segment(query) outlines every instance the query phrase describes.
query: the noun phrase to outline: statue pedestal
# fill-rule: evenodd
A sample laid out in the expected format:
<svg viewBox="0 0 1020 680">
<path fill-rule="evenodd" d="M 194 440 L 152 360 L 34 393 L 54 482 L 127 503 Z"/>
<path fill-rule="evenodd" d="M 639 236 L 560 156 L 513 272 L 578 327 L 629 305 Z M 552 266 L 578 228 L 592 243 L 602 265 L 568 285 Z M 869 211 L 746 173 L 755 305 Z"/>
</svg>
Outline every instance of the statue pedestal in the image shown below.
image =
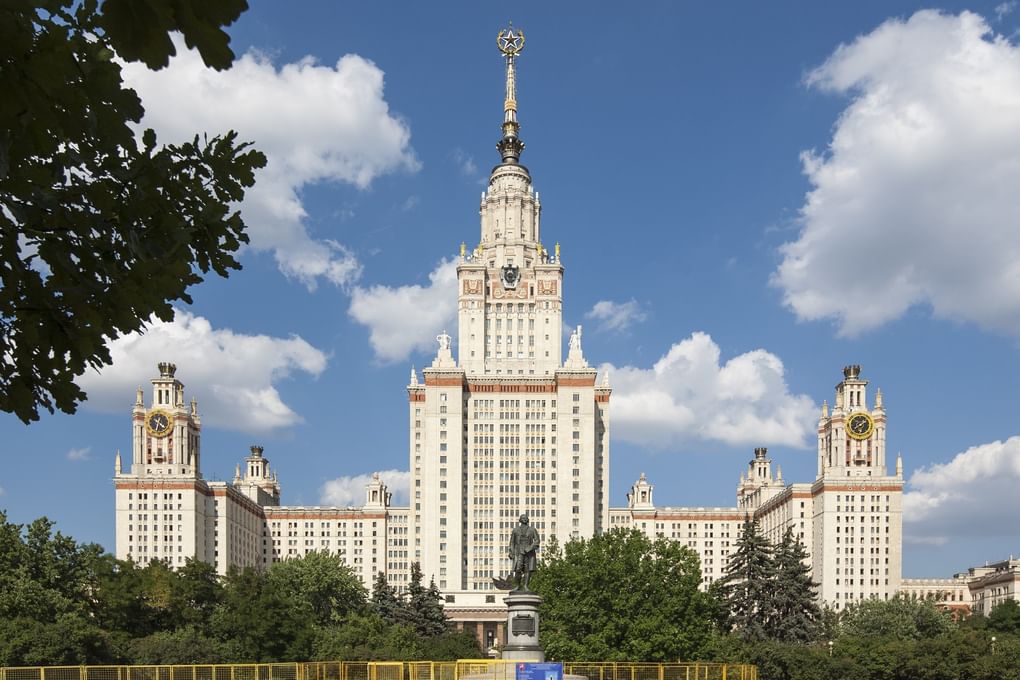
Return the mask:
<svg viewBox="0 0 1020 680">
<path fill-rule="evenodd" d="M 507 605 L 506 639 L 502 651 L 502 659 L 507 660 L 538 662 L 544 662 L 545 658 L 539 642 L 539 619 L 538 608 L 542 601 L 541 597 L 530 591 L 511 591 L 504 601 Z"/>
</svg>

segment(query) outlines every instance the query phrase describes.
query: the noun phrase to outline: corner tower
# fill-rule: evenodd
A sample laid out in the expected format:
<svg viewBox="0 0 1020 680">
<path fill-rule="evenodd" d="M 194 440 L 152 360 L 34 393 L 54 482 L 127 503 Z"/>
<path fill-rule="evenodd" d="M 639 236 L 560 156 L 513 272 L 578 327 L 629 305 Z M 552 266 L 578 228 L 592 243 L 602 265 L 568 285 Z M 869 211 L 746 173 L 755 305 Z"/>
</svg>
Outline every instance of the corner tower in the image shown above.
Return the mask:
<svg viewBox="0 0 1020 680">
<path fill-rule="evenodd" d="M 176 365 L 162 361 L 158 366 L 159 375 L 151 379 L 151 392 L 147 406 L 144 390 L 139 386 L 131 413 L 132 445 L 130 470 L 123 470 L 119 451 L 115 459 L 116 557 L 143 565 L 158 559 L 172 568 L 181 568 L 189 557 L 214 563 L 216 540 L 211 521 L 216 514 L 209 486 L 202 478 L 200 467 L 200 442 L 201 424 L 196 400 L 185 403 L 184 385 L 176 378 Z"/>
<path fill-rule="evenodd" d="M 872 405 L 868 398 L 868 381 L 862 378 L 860 365 L 848 365 L 843 370 L 843 380 L 836 385 L 832 411 L 823 403 L 818 429 L 818 476 L 811 488 L 813 511 L 812 576 L 819 585 L 819 599 L 840 610 L 862 599 L 888 599 L 898 592 L 902 576 L 902 465 L 898 463 L 893 474 L 889 474 L 886 462 L 886 412 L 881 391 L 876 389 Z"/>
<path fill-rule="evenodd" d="M 824 404 L 818 427 L 818 476 L 857 477 L 864 476 L 878 477 L 887 475 L 885 442 L 886 434 L 886 417 L 881 390 L 876 391 L 873 409 L 869 407 L 867 389 L 869 382 L 860 376 L 861 368 L 858 364 L 843 368 L 844 379 L 835 388 L 835 399 L 831 415 Z"/>
<path fill-rule="evenodd" d="M 132 456 L 130 474 L 139 477 L 184 477 L 194 479 L 201 479 L 200 464 L 200 440 L 201 422 L 196 401 L 192 399 L 189 405 L 185 405 L 184 386 L 175 376 L 176 364 L 161 361 L 158 365 L 159 375 L 151 380 L 152 389 L 148 408 L 144 403 L 144 391 L 139 387 L 132 412 L 133 430 Z"/>
</svg>

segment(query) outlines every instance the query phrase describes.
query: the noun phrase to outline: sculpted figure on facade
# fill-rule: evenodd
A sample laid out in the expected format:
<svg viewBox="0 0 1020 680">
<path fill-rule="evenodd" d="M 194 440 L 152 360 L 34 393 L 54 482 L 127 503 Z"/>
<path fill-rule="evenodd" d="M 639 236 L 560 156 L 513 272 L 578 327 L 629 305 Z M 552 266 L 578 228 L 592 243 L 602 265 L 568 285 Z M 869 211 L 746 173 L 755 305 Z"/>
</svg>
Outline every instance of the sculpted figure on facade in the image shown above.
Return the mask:
<svg viewBox="0 0 1020 680">
<path fill-rule="evenodd" d="M 569 350 L 581 350 L 581 340 L 582 328 L 579 324 L 571 334 L 569 340 Z"/>
</svg>

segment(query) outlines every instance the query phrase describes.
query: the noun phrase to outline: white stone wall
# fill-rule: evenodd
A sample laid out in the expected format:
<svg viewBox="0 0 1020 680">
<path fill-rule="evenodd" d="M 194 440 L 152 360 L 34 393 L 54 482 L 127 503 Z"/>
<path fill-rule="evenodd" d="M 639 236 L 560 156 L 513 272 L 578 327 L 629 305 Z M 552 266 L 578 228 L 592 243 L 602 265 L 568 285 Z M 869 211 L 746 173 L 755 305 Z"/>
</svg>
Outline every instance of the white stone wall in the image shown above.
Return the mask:
<svg viewBox="0 0 1020 680">
<path fill-rule="evenodd" d="M 186 558 L 199 555 L 205 528 L 201 513 L 204 485 L 191 480 L 155 480 L 136 481 L 128 475 L 115 479 L 116 527 L 116 541 L 115 554 L 118 559 L 133 561 L 138 564 L 145 564 L 154 559 L 162 560 L 175 569 L 183 566 Z"/>
<path fill-rule="evenodd" d="M 630 509 L 624 511 L 630 516 L 628 522 L 620 508 L 612 510 L 612 528 L 633 528 L 643 533 L 650 539 L 664 538 L 681 543 L 697 554 L 701 563 L 702 578 L 701 589 L 706 589 L 711 583 L 724 575 L 726 564 L 742 531 L 744 514 L 736 508 L 720 508 L 667 507 L 648 510 Z"/>
</svg>

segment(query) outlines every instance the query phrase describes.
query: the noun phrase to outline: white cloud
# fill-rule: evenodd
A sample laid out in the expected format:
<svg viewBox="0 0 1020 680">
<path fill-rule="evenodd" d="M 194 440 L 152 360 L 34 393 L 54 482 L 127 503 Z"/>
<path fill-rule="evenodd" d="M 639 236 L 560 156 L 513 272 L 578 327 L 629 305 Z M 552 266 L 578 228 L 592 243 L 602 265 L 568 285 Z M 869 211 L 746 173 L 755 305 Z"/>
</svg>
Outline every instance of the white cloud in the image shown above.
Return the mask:
<svg viewBox="0 0 1020 680">
<path fill-rule="evenodd" d="M 0 496 L 2 496 L 6 494 L 6 490 L 2 487 L 0 487 Z"/>
<path fill-rule="evenodd" d="M 408 124 L 391 114 L 383 95 L 383 72 L 373 63 L 357 55 L 342 56 L 334 66 L 320 65 L 311 57 L 277 68 L 266 55 L 251 51 L 240 57 L 228 71 L 219 72 L 206 68 L 197 53 L 177 41 L 178 54 L 164 70 L 152 71 L 139 64 L 124 64 L 124 80 L 139 93 L 147 112 L 142 124 L 155 129 L 163 142 L 190 140 L 196 132 L 215 134 L 237 129 L 240 140 L 249 140 L 268 156 L 268 165 L 257 174 L 255 186 L 248 191 L 241 207 L 254 249 L 272 251 L 282 272 L 313 289 L 320 277 L 345 287 L 357 279 L 362 269 L 355 255 L 334 238 L 313 239 L 305 227 L 306 212 L 300 194 L 303 187 L 324 181 L 349 183 L 364 189 L 379 175 L 401 170 L 415 170 L 420 166 L 410 145 Z"/>
<path fill-rule="evenodd" d="M 1003 2 L 996 6 L 994 10 L 996 16 L 996 20 L 1001 22 L 1005 17 L 1013 12 L 1017 5 L 1017 0 L 1011 0 L 1008 2 Z"/>
<path fill-rule="evenodd" d="M 83 447 L 81 448 L 71 448 L 66 455 L 67 460 L 72 461 L 83 461 L 91 459 L 91 447 Z"/>
<path fill-rule="evenodd" d="M 474 178 L 478 176 L 478 167 L 472 156 L 460 148 L 455 148 L 451 153 L 451 157 L 461 174 L 467 177 Z"/>
<path fill-rule="evenodd" d="M 611 331 L 623 331 L 629 329 L 633 324 L 641 322 L 647 318 L 647 314 L 636 300 L 632 299 L 626 302 L 620 303 L 607 300 L 598 301 L 585 315 L 585 317 L 599 321 L 604 328 Z"/>
<path fill-rule="evenodd" d="M 1020 334 L 1020 190 L 1020 47 L 992 32 L 982 17 L 966 12 L 955 17 L 923 10 L 907 20 L 891 20 L 848 45 L 842 45 L 806 79 L 810 86 L 855 97 L 837 120 L 828 152 L 802 154 L 804 170 L 813 187 L 801 209 L 802 230 L 796 240 L 781 247 L 783 260 L 771 281 L 783 289 L 784 301 L 801 319 L 835 319 L 842 335 L 854 335 L 898 318 L 914 305 L 929 305 L 936 317 L 976 323 L 984 328 Z"/>
<path fill-rule="evenodd" d="M 302 418 L 283 402 L 274 384 L 298 371 L 317 377 L 326 368 L 327 356 L 300 337 L 279 338 L 263 335 L 240 335 L 228 329 L 214 329 L 208 320 L 181 310 L 176 310 L 175 319 L 169 323 L 153 319 L 144 333 L 132 333 L 109 343 L 113 364 L 98 373 L 88 372 L 77 381 L 88 394 L 86 408 L 121 413 L 129 410 L 134 400 L 136 387 L 145 383 L 157 373 L 157 363 L 167 360 L 178 365 L 177 376 L 185 385 L 195 386 L 188 393 L 199 398 L 199 411 L 204 423 L 234 430 L 263 432 L 301 422 Z"/>
<path fill-rule="evenodd" d="M 440 331 L 454 328 L 457 300 L 457 284 L 456 261 L 444 259 L 429 275 L 430 284 L 426 286 L 416 284 L 396 287 L 379 285 L 368 288 L 354 287 L 348 313 L 357 322 L 368 327 L 370 331 L 370 342 L 377 358 L 385 363 L 405 360 L 414 351 L 434 351 L 437 346 L 435 337 Z"/>
<path fill-rule="evenodd" d="M 1020 513 L 1020 496 L 1015 492 L 1020 484 L 1020 435 L 1004 440 L 976 446 L 956 455 L 949 463 L 937 464 L 919 469 L 911 476 L 903 499 L 904 539 L 913 543 L 944 544 L 950 537 L 985 536 L 1016 537 L 1016 518 Z"/>
<path fill-rule="evenodd" d="M 342 476 L 325 482 L 320 491 L 321 503 L 325 505 L 346 507 L 364 505 L 366 498 L 366 486 L 372 479 L 372 475 L 367 474 L 352 476 Z M 408 501 L 410 475 L 408 471 L 404 471 L 392 469 L 378 472 L 381 479 L 393 495 L 392 504 L 396 506 L 406 505 Z"/>
<path fill-rule="evenodd" d="M 747 352 L 720 364 L 720 349 L 708 334 L 697 332 L 670 348 L 669 352 L 649 368 L 601 366 L 601 371 L 609 370 L 613 389 L 612 423 L 614 437 L 643 445 L 663 447 L 697 441 L 717 441 L 732 445 L 763 445 L 778 444 L 806 448 L 817 418 L 816 406 L 808 396 L 791 394 L 784 378 L 784 365 L 778 357 L 762 349 Z"/>
</svg>

